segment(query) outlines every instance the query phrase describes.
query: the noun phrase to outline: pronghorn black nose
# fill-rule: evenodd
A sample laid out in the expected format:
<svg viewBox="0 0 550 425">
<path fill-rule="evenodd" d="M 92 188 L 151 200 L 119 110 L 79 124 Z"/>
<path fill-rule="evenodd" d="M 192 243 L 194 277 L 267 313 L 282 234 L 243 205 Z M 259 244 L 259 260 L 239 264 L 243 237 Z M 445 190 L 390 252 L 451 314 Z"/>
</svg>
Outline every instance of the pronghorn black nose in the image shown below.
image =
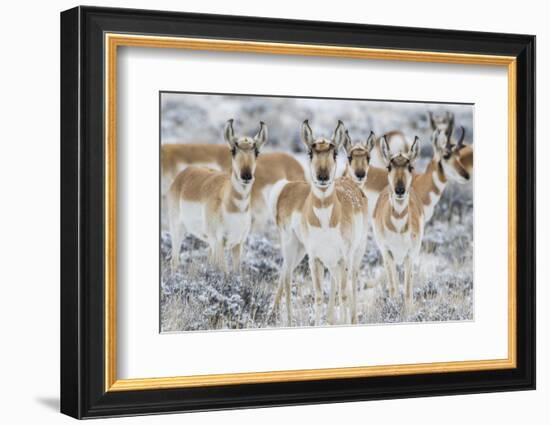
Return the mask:
<svg viewBox="0 0 550 425">
<path fill-rule="evenodd" d="M 357 177 L 357 178 L 361 179 L 365 177 L 365 171 L 363 170 L 357 170 L 355 173 Z"/>
<path fill-rule="evenodd" d="M 329 174 L 327 170 L 323 170 L 323 171 L 318 172 L 318 176 L 317 176 L 319 181 L 322 182 L 327 182 L 329 179 Z"/>
<path fill-rule="evenodd" d="M 397 185 L 395 189 L 395 193 L 400 196 L 404 195 L 405 193 L 405 187 L 402 185 Z"/>
<path fill-rule="evenodd" d="M 243 170 L 241 173 L 241 179 L 246 182 L 250 181 L 252 179 L 252 175 L 250 171 L 251 170 Z"/>
</svg>

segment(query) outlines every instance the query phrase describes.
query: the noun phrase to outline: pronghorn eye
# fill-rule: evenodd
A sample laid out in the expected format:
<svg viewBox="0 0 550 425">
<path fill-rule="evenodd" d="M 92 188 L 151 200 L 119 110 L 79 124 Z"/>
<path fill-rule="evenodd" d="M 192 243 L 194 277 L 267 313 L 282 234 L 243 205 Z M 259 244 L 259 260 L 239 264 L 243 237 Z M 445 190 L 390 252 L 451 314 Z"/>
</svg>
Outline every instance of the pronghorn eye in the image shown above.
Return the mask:
<svg viewBox="0 0 550 425">
<path fill-rule="evenodd" d="M 390 163 L 387 167 L 388 172 L 390 172 L 392 168 L 391 164 Z"/>
<path fill-rule="evenodd" d="M 312 159 L 313 154 L 311 150 L 310 151 L 309 149 L 308 154 L 309 159 Z"/>
<path fill-rule="evenodd" d="M 412 172 L 414 169 L 415 168 L 411 165 L 408 166 L 409 172 Z"/>
<path fill-rule="evenodd" d="M 254 148 L 255 157 L 258 157 L 259 153 L 259 151 L 257 147 Z"/>
<path fill-rule="evenodd" d="M 335 149 L 333 153 L 333 157 L 335 160 L 337 156 L 337 152 Z"/>
<path fill-rule="evenodd" d="M 236 148 L 234 146 L 232 149 L 231 147 L 231 152 L 232 156 L 235 156 L 236 152 Z"/>
<path fill-rule="evenodd" d="M 446 161 L 447 160 L 451 157 L 451 154 L 449 153 L 447 153 L 443 155 L 443 157 Z"/>
<path fill-rule="evenodd" d="M 351 165 L 352 160 L 352 156 L 350 155 L 349 154 L 348 159 L 348 160 Z"/>
</svg>

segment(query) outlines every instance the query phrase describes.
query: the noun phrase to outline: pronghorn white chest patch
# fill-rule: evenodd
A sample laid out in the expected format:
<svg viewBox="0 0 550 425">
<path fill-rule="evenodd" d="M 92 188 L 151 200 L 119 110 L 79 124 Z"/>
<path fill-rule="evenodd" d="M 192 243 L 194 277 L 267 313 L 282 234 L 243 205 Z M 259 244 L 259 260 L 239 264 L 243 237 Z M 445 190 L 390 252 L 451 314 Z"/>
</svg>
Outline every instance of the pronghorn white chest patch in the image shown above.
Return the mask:
<svg viewBox="0 0 550 425">
<path fill-rule="evenodd" d="M 249 233 L 251 224 L 251 216 L 249 209 L 246 213 L 237 213 L 223 212 L 223 219 L 225 226 L 223 226 L 223 237 L 226 241 L 226 245 L 228 248 L 244 241 Z"/>
<path fill-rule="evenodd" d="M 407 216 L 405 216 L 401 218 L 397 218 L 392 215 L 390 218 L 391 221 L 396 230 L 399 232 L 403 229 L 407 222 Z"/>
<path fill-rule="evenodd" d="M 236 208 L 242 212 L 244 212 L 249 206 L 250 202 L 248 198 L 242 199 L 238 199 L 234 198 L 232 201 Z"/>
<path fill-rule="evenodd" d="M 333 209 L 333 205 L 328 206 L 330 207 L 318 208 L 313 207 L 313 210 L 320 223 L 323 228 L 329 227 Z"/>
<path fill-rule="evenodd" d="M 402 233 L 386 232 L 385 236 L 386 242 L 386 246 L 389 247 L 393 257 L 397 264 L 403 264 L 404 259 L 411 250 L 413 244 L 409 232 Z"/>
<path fill-rule="evenodd" d="M 308 230 L 309 234 L 306 244 L 306 251 L 311 255 L 319 259 L 328 267 L 332 267 L 336 265 L 340 259 L 345 258 L 350 248 L 350 243 L 344 240 L 338 227 L 332 228 L 328 228 L 310 226 Z"/>
</svg>

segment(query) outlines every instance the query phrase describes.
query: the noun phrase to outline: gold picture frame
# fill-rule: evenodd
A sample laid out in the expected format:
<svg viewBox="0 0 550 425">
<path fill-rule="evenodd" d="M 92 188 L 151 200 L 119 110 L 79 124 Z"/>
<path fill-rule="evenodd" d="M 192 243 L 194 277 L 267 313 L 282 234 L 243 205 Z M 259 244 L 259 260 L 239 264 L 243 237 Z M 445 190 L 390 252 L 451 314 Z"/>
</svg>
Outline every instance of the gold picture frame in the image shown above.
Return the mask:
<svg viewBox="0 0 550 425">
<path fill-rule="evenodd" d="M 106 111 L 105 147 L 106 157 L 105 204 L 106 208 L 105 245 L 105 294 L 105 391 L 126 391 L 279 382 L 418 374 L 423 373 L 458 372 L 503 369 L 516 367 L 516 218 L 516 134 L 515 130 L 516 114 L 516 58 L 511 56 L 500 56 L 454 53 L 327 46 L 206 39 L 134 35 L 107 33 L 105 37 L 105 63 L 106 83 L 105 87 Z M 289 55 L 322 56 L 368 60 L 394 60 L 408 62 L 426 62 L 507 67 L 508 78 L 508 226 L 509 230 L 508 251 L 508 358 L 502 359 L 355 367 L 260 372 L 130 379 L 117 379 L 116 368 L 116 179 L 116 134 L 117 52 L 119 47 L 140 47 Z"/>
</svg>

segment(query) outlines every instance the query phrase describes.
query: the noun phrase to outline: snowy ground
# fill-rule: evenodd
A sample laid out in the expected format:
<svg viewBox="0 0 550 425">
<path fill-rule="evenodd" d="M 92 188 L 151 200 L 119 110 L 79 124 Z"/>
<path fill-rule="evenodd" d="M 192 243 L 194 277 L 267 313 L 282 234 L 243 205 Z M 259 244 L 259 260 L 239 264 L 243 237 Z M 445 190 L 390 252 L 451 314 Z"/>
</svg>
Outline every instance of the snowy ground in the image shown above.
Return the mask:
<svg viewBox="0 0 550 425">
<path fill-rule="evenodd" d="M 221 128 L 228 118 L 237 118 L 236 132 L 240 133 L 239 124 L 251 133 L 261 119 L 270 125 L 270 148 L 292 152 L 301 152 L 298 136 L 299 122 L 309 117 L 315 133 L 317 127 L 328 133 L 336 119 L 343 119 L 353 137 L 365 135 L 372 129 L 380 133 L 398 128 L 409 134 L 419 134 L 424 141 L 417 170 L 422 170 L 431 155 L 426 116 L 427 109 L 442 110 L 439 105 L 374 102 L 326 101 L 284 99 L 242 98 L 234 96 L 222 100 L 215 96 L 163 94 L 161 133 L 163 142 L 202 140 L 208 143 L 221 143 Z M 284 327 L 284 301 L 279 316 L 269 317 L 282 261 L 277 231 L 273 224 L 269 224 L 261 233 L 250 233 L 245 249 L 241 274 L 218 272 L 207 263 L 207 245 L 189 235 L 184 240 L 181 251 L 181 268 L 174 274 L 170 268 L 170 234 L 163 230 L 160 238 L 161 270 L 161 328 L 162 332 L 273 327 Z M 386 278 L 378 249 L 370 233 L 359 279 L 358 302 L 359 324 L 473 320 L 473 220 L 472 185 L 449 184 L 425 232 L 419 263 L 415 271 L 413 308 L 405 310 L 401 296 L 390 300 L 386 290 Z M 305 258 L 293 276 L 293 326 L 312 326 L 314 318 L 313 288 Z M 472 130 L 472 107 L 455 105 L 444 108 L 454 111 L 458 124 L 465 126 L 467 136 Z M 326 274 L 324 287 L 325 307 L 328 300 L 329 278 Z M 333 117 L 336 109 L 341 116 Z"/>
</svg>

